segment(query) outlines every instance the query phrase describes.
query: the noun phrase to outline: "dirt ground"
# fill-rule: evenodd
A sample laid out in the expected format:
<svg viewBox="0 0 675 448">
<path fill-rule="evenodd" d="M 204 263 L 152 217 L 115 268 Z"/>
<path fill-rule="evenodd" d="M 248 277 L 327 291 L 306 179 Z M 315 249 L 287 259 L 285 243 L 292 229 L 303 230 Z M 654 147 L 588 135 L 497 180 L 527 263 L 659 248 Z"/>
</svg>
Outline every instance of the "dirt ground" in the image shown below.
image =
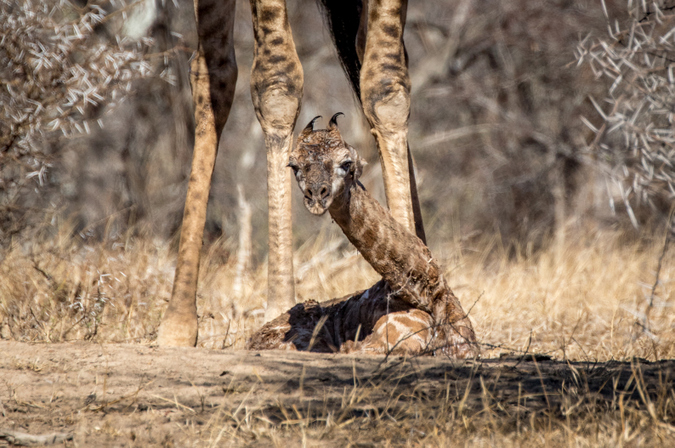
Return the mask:
<svg viewBox="0 0 675 448">
<path fill-rule="evenodd" d="M 557 361 L 528 355 L 491 360 L 460 361 L 438 358 L 361 357 L 285 352 L 224 351 L 200 349 L 169 349 L 138 345 L 78 343 L 34 344 L 1 341 L 0 346 L 0 445 L 9 444 L 18 433 L 64 437 L 66 446 L 345 446 L 446 445 L 443 430 L 453 431 L 465 441 L 474 435 L 519 437 L 543 428 L 548 435 L 557 428 L 586 427 L 589 421 L 616 422 L 619 433 L 624 434 L 629 421 L 644 431 L 634 442 L 658 443 L 673 435 L 673 379 L 675 375 L 675 361 L 587 363 Z"/>
</svg>

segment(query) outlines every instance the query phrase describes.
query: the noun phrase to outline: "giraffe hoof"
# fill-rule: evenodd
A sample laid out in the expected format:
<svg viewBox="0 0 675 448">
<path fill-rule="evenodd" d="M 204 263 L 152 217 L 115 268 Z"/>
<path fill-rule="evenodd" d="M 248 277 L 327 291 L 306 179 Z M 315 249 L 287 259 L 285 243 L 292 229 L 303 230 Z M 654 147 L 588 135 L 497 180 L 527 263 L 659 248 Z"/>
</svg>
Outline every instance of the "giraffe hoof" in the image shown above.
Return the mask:
<svg viewBox="0 0 675 448">
<path fill-rule="evenodd" d="M 161 347 L 195 347 L 197 342 L 198 334 L 198 328 L 195 321 L 195 325 L 186 325 L 184 321 L 177 324 L 166 320 L 164 320 L 159 327 L 158 332 L 157 344 Z"/>
</svg>

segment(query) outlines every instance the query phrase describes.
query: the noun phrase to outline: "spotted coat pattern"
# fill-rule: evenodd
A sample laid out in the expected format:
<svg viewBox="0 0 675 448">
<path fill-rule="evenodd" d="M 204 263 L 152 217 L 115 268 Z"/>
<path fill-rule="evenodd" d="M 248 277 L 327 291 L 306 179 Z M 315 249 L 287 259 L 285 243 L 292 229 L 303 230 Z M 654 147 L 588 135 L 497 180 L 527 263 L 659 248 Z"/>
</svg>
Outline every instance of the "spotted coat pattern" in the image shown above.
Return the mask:
<svg viewBox="0 0 675 448">
<path fill-rule="evenodd" d="M 312 301 L 297 305 L 265 326 L 253 336 L 249 345 L 251 349 L 279 348 L 320 351 L 377 353 L 402 352 L 422 354 L 440 352 L 456 357 L 472 356 L 477 353 L 476 340 L 472 325 L 446 281 L 426 245 L 398 221 L 368 193 L 358 180 L 363 168 L 363 162 L 353 148 L 343 140 L 337 127 L 337 114 L 331 120 L 328 129 L 314 131 L 314 119 L 298 137 L 298 143 L 291 154 L 289 165 L 294 171 L 299 185 L 305 196 L 305 206 L 315 215 L 327 211 L 366 260 L 382 277 L 382 281 L 365 291 L 323 303 Z"/>
</svg>

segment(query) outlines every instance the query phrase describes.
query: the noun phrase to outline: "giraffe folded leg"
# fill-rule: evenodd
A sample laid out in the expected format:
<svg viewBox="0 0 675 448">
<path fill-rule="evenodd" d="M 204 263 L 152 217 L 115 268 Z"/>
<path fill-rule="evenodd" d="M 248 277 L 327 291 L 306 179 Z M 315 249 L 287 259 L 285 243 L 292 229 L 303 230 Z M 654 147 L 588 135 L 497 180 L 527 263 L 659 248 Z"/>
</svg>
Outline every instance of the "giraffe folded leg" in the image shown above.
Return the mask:
<svg viewBox="0 0 675 448">
<path fill-rule="evenodd" d="M 235 0 L 195 0 L 195 11 L 200 45 L 191 63 L 191 79 L 195 116 L 195 142 L 192 165 L 185 205 L 172 297 L 159 328 L 157 343 L 162 346 L 196 346 L 198 332 L 198 322 L 196 304 L 196 295 L 200 253 L 206 216 L 206 210 L 219 139 L 231 108 L 237 76 L 237 70 L 234 52 L 233 37 Z"/>
<path fill-rule="evenodd" d="M 251 92 L 254 107 L 265 137 L 268 170 L 269 240 L 268 282 L 268 305 L 265 320 L 270 320 L 295 304 L 295 298 L 292 256 L 291 172 L 287 167 L 292 141 L 292 133 L 300 108 L 303 85 L 303 72 L 294 44 L 284 0 L 251 0 L 254 40 L 254 58 L 251 76 Z"/>
</svg>

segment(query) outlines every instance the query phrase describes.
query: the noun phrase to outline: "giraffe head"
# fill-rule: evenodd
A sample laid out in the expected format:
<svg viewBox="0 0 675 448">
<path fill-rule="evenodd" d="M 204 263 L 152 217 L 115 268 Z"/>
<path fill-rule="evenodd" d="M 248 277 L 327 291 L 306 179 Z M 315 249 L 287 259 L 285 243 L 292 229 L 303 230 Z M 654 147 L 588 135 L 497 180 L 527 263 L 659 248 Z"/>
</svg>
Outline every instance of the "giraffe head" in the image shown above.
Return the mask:
<svg viewBox="0 0 675 448">
<path fill-rule="evenodd" d="M 320 116 L 314 117 L 297 138 L 297 144 L 291 152 L 288 166 L 292 168 L 300 188 L 304 195 L 304 203 L 307 209 L 313 214 L 320 215 L 326 212 L 333 202 L 334 198 L 346 193 L 357 181 L 366 162 L 359 157 L 354 148 L 343 140 L 337 126 L 337 117 L 343 113 L 336 113 L 329 122 L 328 129 L 314 130 L 314 123 Z"/>
</svg>

